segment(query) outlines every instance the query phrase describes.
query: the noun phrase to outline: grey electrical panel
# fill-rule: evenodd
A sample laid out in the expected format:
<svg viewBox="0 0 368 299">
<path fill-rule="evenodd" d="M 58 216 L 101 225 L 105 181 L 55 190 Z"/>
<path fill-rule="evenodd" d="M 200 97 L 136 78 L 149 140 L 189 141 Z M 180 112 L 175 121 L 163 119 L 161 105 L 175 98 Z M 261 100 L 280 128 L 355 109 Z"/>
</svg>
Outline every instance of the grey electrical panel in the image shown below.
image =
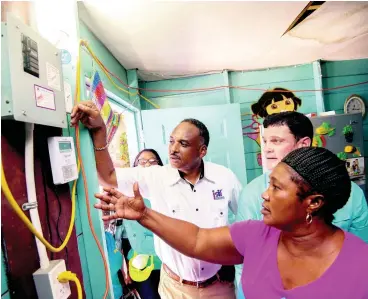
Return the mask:
<svg viewBox="0 0 368 299">
<path fill-rule="evenodd" d="M 1 24 L 1 57 L 2 61 L 1 86 L 1 113 L 2 119 L 14 119 L 19 121 L 52 126 L 66 128 L 67 124 L 64 94 L 64 87 L 60 51 L 48 41 L 43 38 L 35 31 L 10 14 L 8 14 L 6 22 Z"/>
</svg>

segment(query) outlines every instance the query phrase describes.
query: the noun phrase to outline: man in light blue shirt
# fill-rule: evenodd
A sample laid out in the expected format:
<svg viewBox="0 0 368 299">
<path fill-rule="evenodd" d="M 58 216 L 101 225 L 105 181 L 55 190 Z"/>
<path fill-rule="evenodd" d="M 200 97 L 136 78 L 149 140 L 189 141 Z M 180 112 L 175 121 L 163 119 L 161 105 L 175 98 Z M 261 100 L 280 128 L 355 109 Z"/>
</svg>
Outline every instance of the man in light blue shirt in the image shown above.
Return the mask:
<svg viewBox="0 0 368 299">
<path fill-rule="evenodd" d="M 309 118 L 302 114 L 297 112 L 282 112 L 282 113 L 270 115 L 263 121 L 264 133 L 262 137 L 264 142 L 264 153 L 265 161 L 268 171 L 256 178 L 243 188 L 238 203 L 238 210 L 235 221 L 254 220 L 263 220 L 261 212 L 263 200 L 261 194 L 268 188 L 269 182 L 269 175 L 273 168 L 290 152 L 298 148 L 311 146 L 313 135 L 313 126 Z M 356 235 L 368 243 L 368 212 L 367 201 L 361 188 L 356 184 L 352 182 L 351 195 L 346 205 L 335 213 L 333 224 Z M 242 269 L 242 265 L 236 265 L 236 284 L 239 285 Z"/>
</svg>

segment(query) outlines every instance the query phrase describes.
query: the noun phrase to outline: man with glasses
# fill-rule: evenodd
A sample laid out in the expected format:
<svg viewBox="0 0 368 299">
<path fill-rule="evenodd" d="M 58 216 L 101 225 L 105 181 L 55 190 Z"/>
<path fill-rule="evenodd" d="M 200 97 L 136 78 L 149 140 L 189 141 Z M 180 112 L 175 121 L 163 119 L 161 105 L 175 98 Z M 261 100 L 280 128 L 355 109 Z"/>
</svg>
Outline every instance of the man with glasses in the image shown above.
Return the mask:
<svg viewBox="0 0 368 299">
<path fill-rule="evenodd" d="M 149 198 L 153 209 L 166 215 L 193 223 L 204 228 L 220 227 L 228 224 L 229 207 L 233 213 L 237 213 L 237 200 L 241 190 L 241 185 L 233 172 L 224 166 L 202 161 L 207 153 L 210 137 L 207 127 L 200 121 L 193 119 L 185 119 L 174 129 L 170 136 L 169 151 L 170 164 L 162 167 L 154 166 L 146 168 L 140 167 L 121 169 L 114 169 L 111 159 L 107 150 L 105 125 L 96 106 L 90 100 L 74 106 L 71 116 L 71 126 L 76 125 L 79 120 L 90 130 L 94 145 L 97 169 L 102 186 L 118 187 L 124 194 L 132 196 L 133 184 L 138 181 L 142 197 Z M 155 235 L 155 251 L 163 262 L 159 290 L 162 299 L 175 298 L 235 298 L 233 277 L 225 277 L 220 265 L 205 262 L 184 256 L 172 248 Z"/>
</svg>

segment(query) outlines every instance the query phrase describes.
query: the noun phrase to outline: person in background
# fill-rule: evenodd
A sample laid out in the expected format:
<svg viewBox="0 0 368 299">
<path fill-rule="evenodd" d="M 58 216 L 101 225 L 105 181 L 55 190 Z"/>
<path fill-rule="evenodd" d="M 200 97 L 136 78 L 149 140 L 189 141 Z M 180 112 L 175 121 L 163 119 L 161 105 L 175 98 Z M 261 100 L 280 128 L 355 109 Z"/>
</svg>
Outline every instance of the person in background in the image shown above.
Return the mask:
<svg viewBox="0 0 368 299">
<path fill-rule="evenodd" d="M 303 114 L 298 112 L 280 112 L 266 117 L 263 124 L 264 128 L 264 132 L 262 137 L 264 142 L 264 153 L 265 161 L 268 171 L 256 178 L 243 188 L 239 201 L 238 210 L 235 221 L 238 222 L 246 220 L 262 220 L 262 193 L 269 185 L 270 180 L 269 175 L 276 165 L 289 153 L 295 149 L 305 147 L 310 147 L 312 142 L 313 134 L 313 126 L 309 118 Z M 351 192 L 350 197 L 346 205 L 334 214 L 333 224 L 343 229 L 356 235 L 366 242 L 368 242 L 368 211 L 367 202 L 363 191 L 355 182 L 350 182 L 351 186 Z M 243 266 L 236 266 L 236 282 L 239 283 Z"/>
<path fill-rule="evenodd" d="M 94 145 L 97 171 L 101 185 L 113 187 L 117 187 L 124 192 L 131 193 L 134 182 L 139 182 L 142 194 L 145 198 L 149 198 L 153 209 L 175 218 L 186 220 L 201 227 L 218 227 L 228 224 L 229 209 L 236 215 L 238 197 L 242 187 L 234 173 L 229 169 L 221 165 L 209 162 L 203 160 L 207 153 L 210 137 L 208 129 L 201 121 L 194 119 L 184 119 L 177 125 L 171 133 L 168 146 L 168 150 L 170 165 L 145 167 L 139 167 L 115 169 L 107 150 L 106 137 L 106 127 L 96 106 L 89 100 L 76 105 L 71 114 L 71 126 L 76 125 L 80 120 L 90 131 Z M 220 271 L 224 268 L 219 264 L 210 263 L 185 256 L 154 235 L 155 252 L 162 261 L 162 267 L 159 288 L 159 293 L 162 299 L 182 298 L 205 299 L 213 298 L 230 299 L 235 298 L 234 277 L 226 275 L 232 271 Z M 185 235 L 186 231 L 181 231 L 180 235 Z"/>
<path fill-rule="evenodd" d="M 368 286 L 365 275 L 368 267 L 368 245 L 351 233 L 344 231 L 332 224 L 336 212 L 347 204 L 351 190 L 351 184 L 344 162 L 327 149 L 321 148 L 301 147 L 291 152 L 276 165 L 270 175 L 270 183 L 267 189 L 262 195 L 263 200 L 262 209 L 263 221 L 249 220 L 235 223 L 229 227 L 225 226 L 217 228 L 201 228 L 191 223 L 169 217 L 147 208 L 139 192 L 138 184 L 134 184 L 134 197 L 128 197 L 112 187 L 103 188 L 105 192 L 94 196 L 102 201 L 95 208 L 115 212 L 103 219 L 125 218 L 135 220 L 152 231 L 172 247 L 188 256 L 213 263 L 226 264 L 244 264 L 241 280 L 243 292 L 237 297 L 249 299 L 267 298 L 320 299 L 332 298 L 337 299 L 368 299 Z"/>
<path fill-rule="evenodd" d="M 161 261 L 157 256 L 154 249 L 153 233 L 148 230 L 135 221 L 124 220 L 122 224 L 124 232 L 125 231 L 128 238 L 123 238 L 122 247 L 127 264 L 130 259 L 137 255 L 146 255 L 153 256 L 154 269 L 146 280 L 139 282 L 133 281 L 129 274 L 129 267 L 123 270 L 122 273 L 126 284 L 132 283 L 142 298 L 159 299 L 158 289 L 160 276 Z M 133 167 L 149 167 L 154 165 L 163 166 L 162 160 L 157 152 L 153 149 L 144 149 L 136 156 Z M 151 207 L 150 201 L 144 198 L 145 205 Z M 122 231 L 121 233 L 115 237 L 120 239 Z M 148 257 L 148 264 L 149 262 L 151 257 Z"/>
</svg>

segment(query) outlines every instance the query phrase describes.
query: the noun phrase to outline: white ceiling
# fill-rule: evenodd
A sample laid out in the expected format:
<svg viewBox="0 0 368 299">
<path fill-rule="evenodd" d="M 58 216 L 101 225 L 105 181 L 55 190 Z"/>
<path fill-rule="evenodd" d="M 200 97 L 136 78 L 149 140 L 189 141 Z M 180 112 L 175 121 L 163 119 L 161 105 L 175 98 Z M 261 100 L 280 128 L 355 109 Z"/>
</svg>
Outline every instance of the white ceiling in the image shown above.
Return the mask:
<svg viewBox="0 0 368 299">
<path fill-rule="evenodd" d="M 248 70 L 308 63 L 318 59 L 333 60 L 368 58 L 368 2 L 326 2 L 318 10 L 287 34 L 281 36 L 309 1 L 291 2 L 250 2 L 228 1 L 217 2 L 211 1 L 157 1 L 135 0 L 106 1 L 96 0 L 79 2 L 79 16 L 94 33 L 106 46 L 126 69 L 138 68 L 143 79 L 155 79 L 157 73 L 166 76 L 192 74 L 223 70 Z"/>
</svg>

